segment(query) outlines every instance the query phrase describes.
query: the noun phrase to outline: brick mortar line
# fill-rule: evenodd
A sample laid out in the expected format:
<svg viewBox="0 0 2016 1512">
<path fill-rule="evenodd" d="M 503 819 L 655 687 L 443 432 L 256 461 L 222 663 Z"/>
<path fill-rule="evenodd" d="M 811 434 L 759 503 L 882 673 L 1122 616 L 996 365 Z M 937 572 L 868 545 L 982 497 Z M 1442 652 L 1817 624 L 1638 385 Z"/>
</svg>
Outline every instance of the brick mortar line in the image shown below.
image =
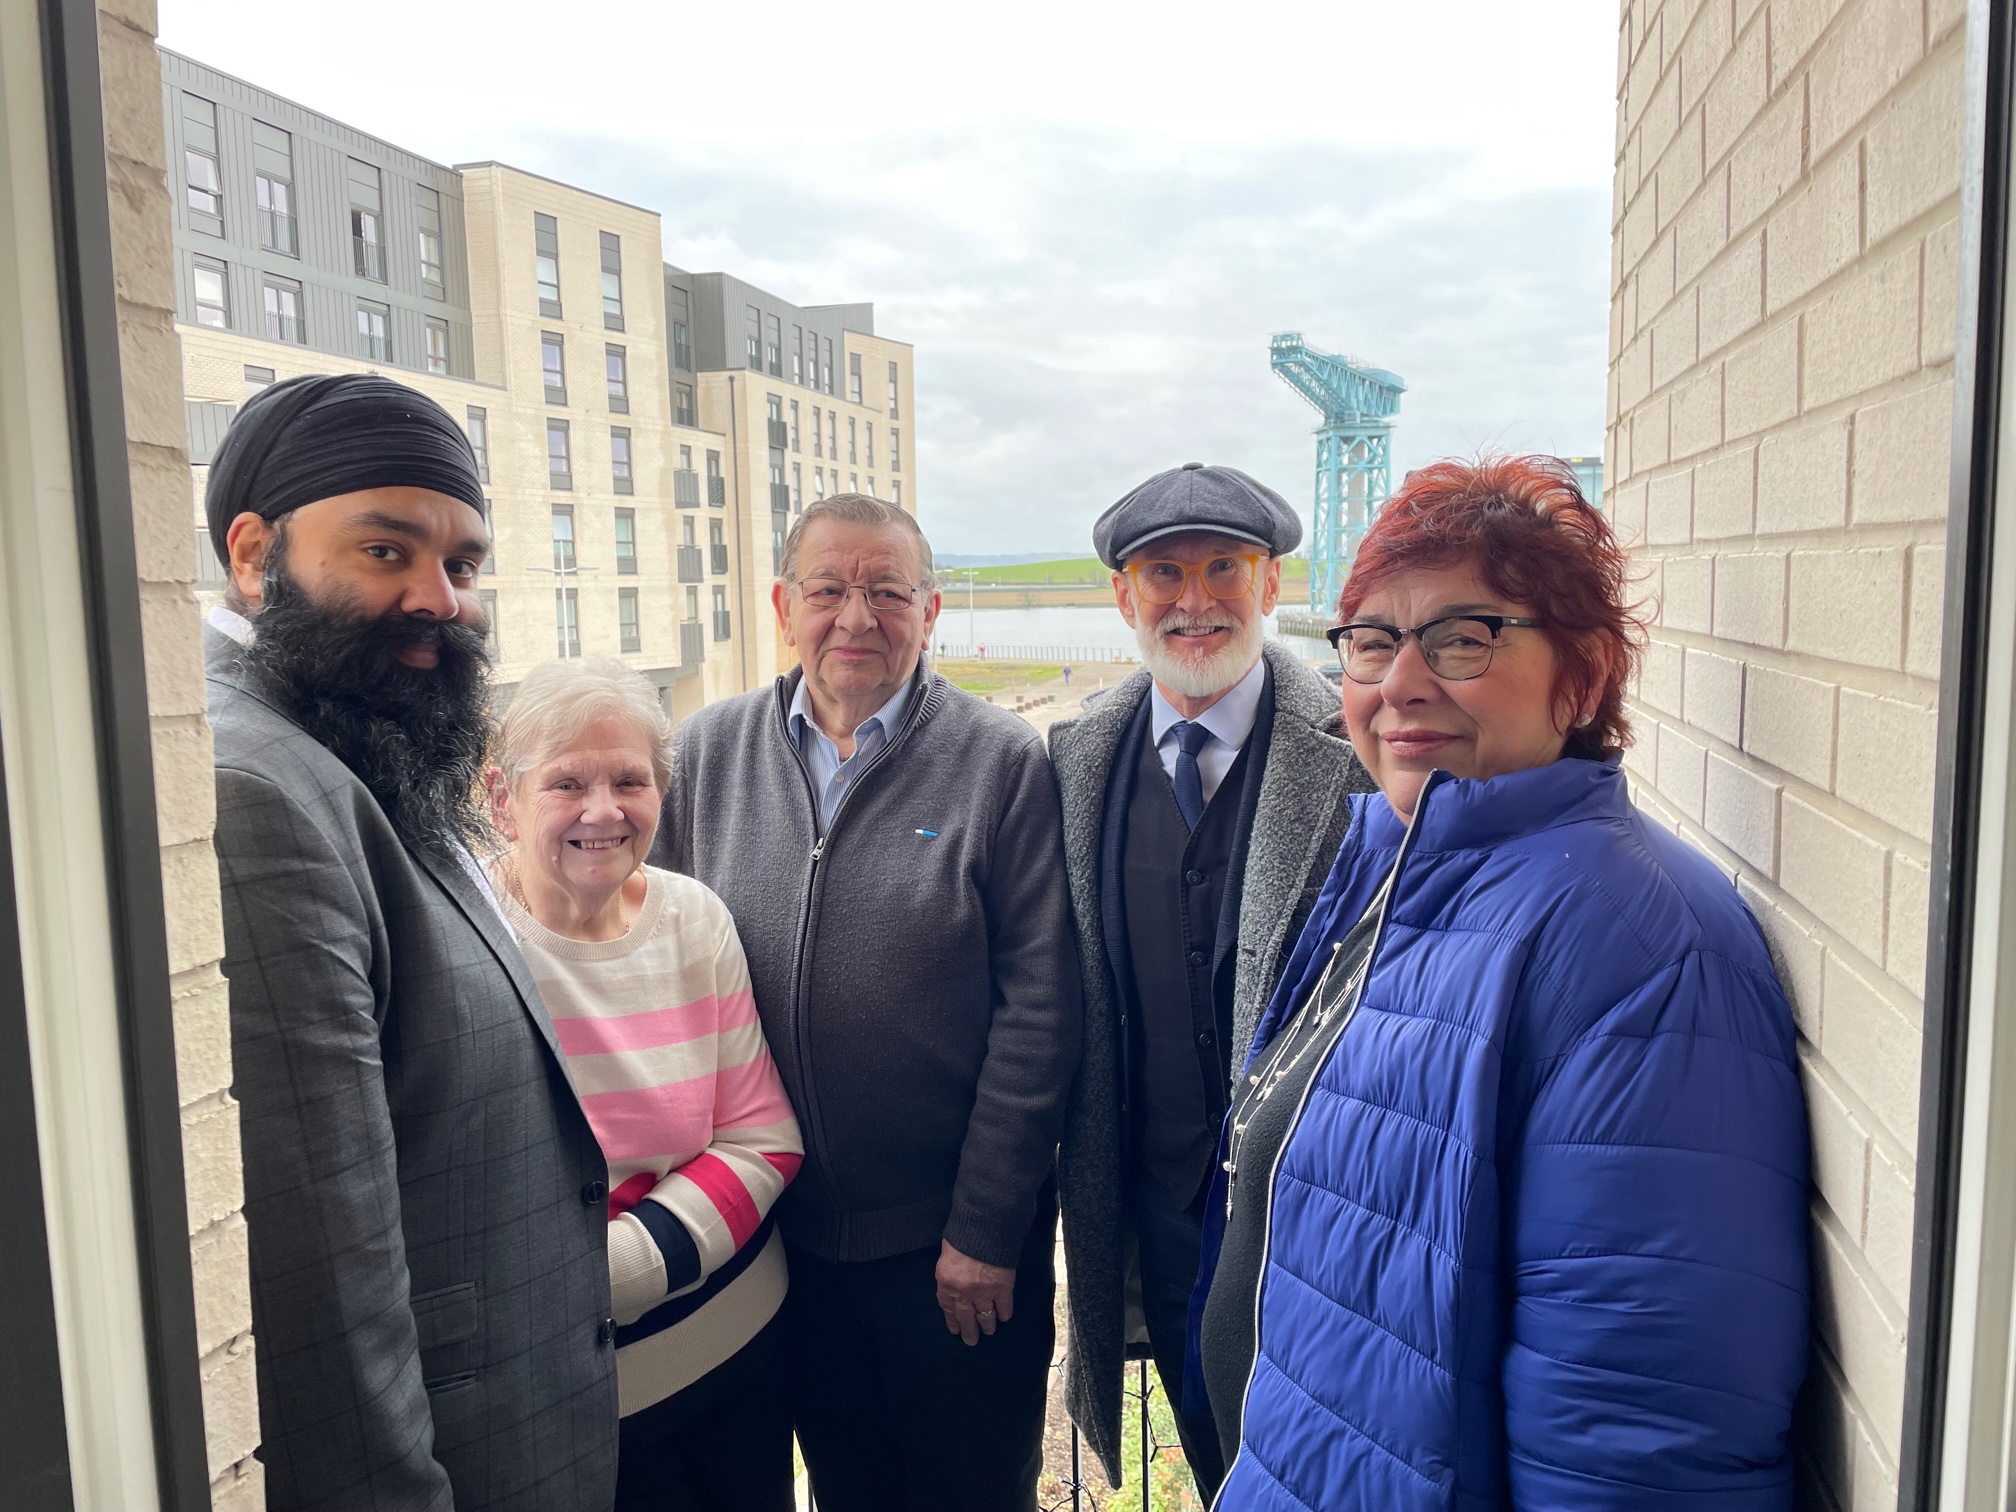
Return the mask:
<svg viewBox="0 0 2016 1512">
<path fill-rule="evenodd" d="M 1827 1081 L 1830 1092 L 1848 1105 L 1863 1126 L 1863 1131 L 1874 1143 L 1884 1147 L 1882 1153 L 1889 1163 L 1900 1168 L 1911 1177 L 1910 1188 L 1915 1195 L 1916 1156 L 1895 1135 L 1860 1095 L 1842 1077 L 1834 1062 L 1827 1057 L 1823 1049 L 1801 1034 L 1799 1043 L 1810 1047 L 1814 1073 Z"/>
<path fill-rule="evenodd" d="M 1703 632 L 1654 625 L 1650 632 L 1653 643 L 1709 652 L 1779 672 L 1873 696 L 1893 699 L 1927 709 L 1937 709 L 1937 681 L 1897 669 L 1868 667 L 1774 647 L 1759 646 Z M 1682 716 L 1668 716 L 1686 723 Z"/>
</svg>

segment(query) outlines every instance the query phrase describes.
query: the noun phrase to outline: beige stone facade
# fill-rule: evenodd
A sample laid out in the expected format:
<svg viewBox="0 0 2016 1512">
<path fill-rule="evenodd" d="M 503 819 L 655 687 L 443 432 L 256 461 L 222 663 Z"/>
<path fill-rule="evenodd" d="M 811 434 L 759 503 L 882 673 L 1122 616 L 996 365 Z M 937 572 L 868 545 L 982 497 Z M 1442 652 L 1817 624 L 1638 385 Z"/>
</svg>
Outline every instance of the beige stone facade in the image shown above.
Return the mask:
<svg viewBox="0 0 2016 1512">
<path fill-rule="evenodd" d="M 1796 1007 L 1813 1136 L 1814 1349 L 1801 1433 L 1802 1474 L 1819 1505 L 1873 1509 L 1895 1505 L 1904 1385 L 1952 373 L 1961 151 L 1963 4 L 1953 0 L 1628 0 L 1621 12 L 1607 476 L 1616 519 L 1636 540 L 1657 622 L 1635 703 L 1639 742 L 1628 759 L 1641 803 L 1721 862 L 1764 923 Z"/>
<path fill-rule="evenodd" d="M 238 1125 L 231 1085 L 231 1046 L 226 986 L 219 970 L 223 941 L 212 837 L 214 784 L 188 530 L 188 478 L 184 421 L 179 402 L 168 188 L 151 5 L 105 5 L 100 7 L 100 41 L 129 466 L 144 619 L 158 819 L 172 982 L 189 1226 L 213 1506 L 249 1512 L 263 1505 L 262 1468 L 253 1456 L 259 1437 Z"/>
</svg>

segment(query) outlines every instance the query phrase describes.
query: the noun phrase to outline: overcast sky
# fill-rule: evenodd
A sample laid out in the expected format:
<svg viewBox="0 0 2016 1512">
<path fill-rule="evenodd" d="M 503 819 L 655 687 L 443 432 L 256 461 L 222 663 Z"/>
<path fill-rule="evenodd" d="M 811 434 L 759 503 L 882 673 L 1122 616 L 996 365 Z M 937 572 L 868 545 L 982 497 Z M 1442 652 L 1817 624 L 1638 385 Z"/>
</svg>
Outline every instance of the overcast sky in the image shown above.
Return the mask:
<svg viewBox="0 0 2016 1512">
<path fill-rule="evenodd" d="M 1146 475 L 1189 459 L 1241 466 L 1309 509 L 1316 414 L 1268 370 L 1269 334 L 1300 329 L 1312 346 L 1359 355 L 1407 381 L 1395 441 L 1396 469 L 1483 448 L 1601 452 L 1616 0 L 1334 0 L 1318 4 L 1069 3 L 836 5 L 350 0 L 336 13 L 257 0 L 160 0 L 163 44 L 443 163 L 495 158 L 661 212 L 667 258 L 694 271 L 727 270 L 801 304 L 872 301 L 878 332 L 916 344 L 918 474 L 912 487 L 941 552 L 1086 551 L 1096 513 Z"/>
</svg>

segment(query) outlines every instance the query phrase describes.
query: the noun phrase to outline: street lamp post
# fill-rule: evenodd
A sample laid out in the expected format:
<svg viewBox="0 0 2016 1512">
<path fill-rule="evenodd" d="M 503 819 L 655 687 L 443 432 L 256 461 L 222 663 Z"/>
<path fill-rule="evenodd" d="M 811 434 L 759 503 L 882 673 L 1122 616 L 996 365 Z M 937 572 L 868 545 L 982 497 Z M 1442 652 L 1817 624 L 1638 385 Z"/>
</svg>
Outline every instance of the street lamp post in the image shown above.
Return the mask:
<svg viewBox="0 0 2016 1512">
<path fill-rule="evenodd" d="M 552 567 L 530 566 L 527 571 L 557 576 L 559 590 L 564 592 L 568 584 L 568 579 L 584 573 L 601 570 L 595 565 L 585 566 L 569 562 Z M 575 655 L 579 655 L 580 635 L 578 601 L 575 606 L 575 618 L 572 626 Z M 565 599 L 561 599 L 561 606 L 564 614 Z M 563 643 L 562 656 L 568 655 Z"/>
</svg>

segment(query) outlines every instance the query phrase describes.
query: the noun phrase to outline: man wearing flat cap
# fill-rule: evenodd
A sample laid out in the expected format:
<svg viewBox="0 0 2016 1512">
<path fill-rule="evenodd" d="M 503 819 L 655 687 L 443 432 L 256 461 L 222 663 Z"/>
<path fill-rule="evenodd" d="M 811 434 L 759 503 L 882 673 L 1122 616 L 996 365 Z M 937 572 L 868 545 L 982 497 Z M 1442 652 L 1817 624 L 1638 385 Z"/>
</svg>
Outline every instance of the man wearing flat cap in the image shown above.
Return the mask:
<svg viewBox="0 0 2016 1512">
<path fill-rule="evenodd" d="M 1145 1343 L 1173 1405 L 1183 1449 L 1207 1501 L 1226 1472 L 1212 1421 L 1182 1411 L 1188 1305 L 1197 1272 L 1205 1192 L 1230 1089 L 1257 1022 L 1344 835 L 1346 794 L 1373 790 L 1342 731 L 1340 697 L 1319 675 L 1263 635 L 1280 593 L 1281 558 L 1301 541 L 1300 522 L 1279 495 L 1233 468 L 1190 463 L 1148 479 L 1097 519 L 1093 544 L 1112 575 L 1118 609 L 1138 639 L 1144 669 L 1051 730 L 1051 751 L 1065 819 L 1066 859 L 1085 992 L 1085 1049 L 1061 1148 L 1060 1171 L 1070 1330 L 1067 1396 L 1070 1411 L 1117 1485 L 1120 1468 L 1122 1369 L 1131 1344 Z"/>
<path fill-rule="evenodd" d="M 487 665 L 476 578 L 488 550 L 482 495 L 471 445 L 438 404 L 388 378 L 357 375 L 296 378 L 255 395 L 235 419 L 211 467 L 205 509 L 230 587 L 205 629 L 217 786 L 216 828 L 244 1177 L 267 1507 L 374 1512 L 531 1508 L 606 1509 L 613 1503 L 617 1413 L 606 1255 L 606 1163 L 566 1075 L 546 1012 L 470 847 L 483 835 L 475 787 L 487 749 Z"/>
</svg>

